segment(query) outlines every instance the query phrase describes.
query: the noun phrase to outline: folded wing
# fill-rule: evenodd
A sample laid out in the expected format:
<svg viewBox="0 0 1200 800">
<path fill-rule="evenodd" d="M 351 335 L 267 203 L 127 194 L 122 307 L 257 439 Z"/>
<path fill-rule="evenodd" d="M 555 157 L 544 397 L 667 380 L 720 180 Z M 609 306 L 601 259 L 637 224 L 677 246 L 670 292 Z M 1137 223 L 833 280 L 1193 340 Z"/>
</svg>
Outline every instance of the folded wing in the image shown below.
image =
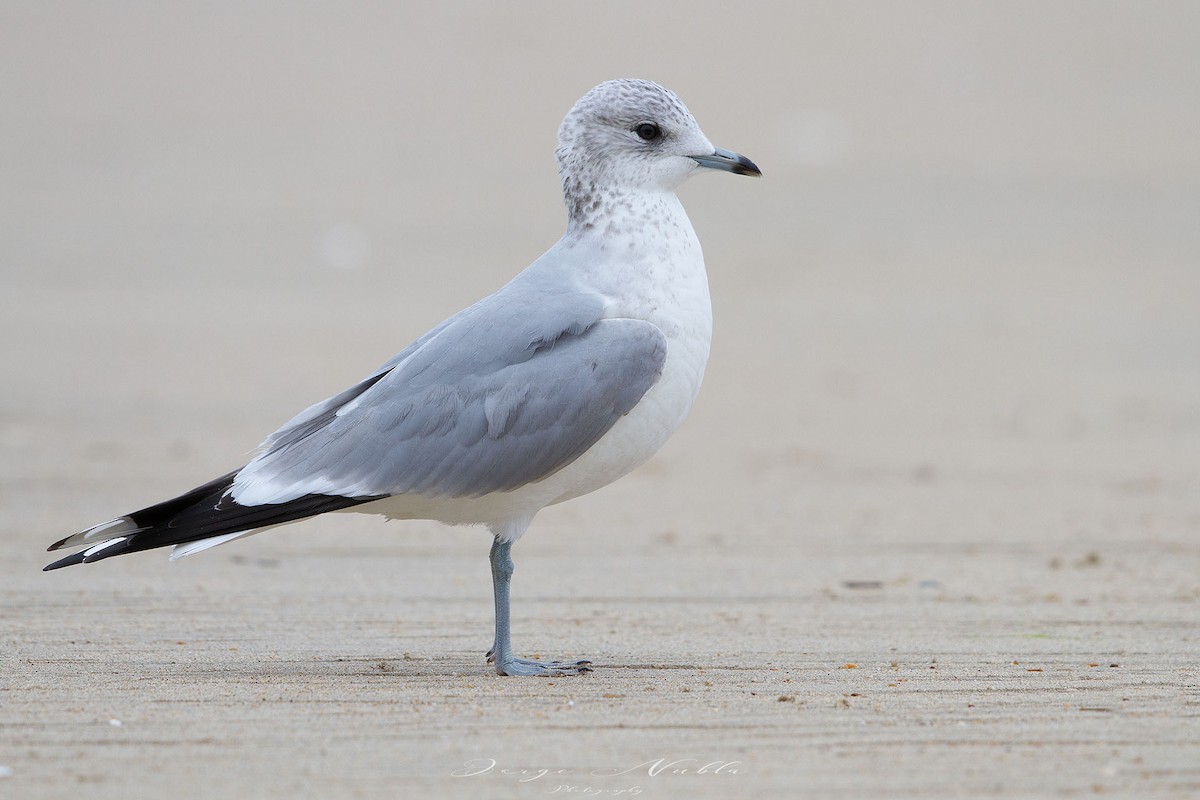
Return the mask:
<svg viewBox="0 0 1200 800">
<path fill-rule="evenodd" d="M 643 320 L 602 318 L 603 299 L 591 293 L 531 291 L 516 283 L 440 324 L 357 385 L 307 409 L 269 437 L 249 465 L 180 496 L 65 538 L 49 548 L 88 546 L 46 568 L 52 569 L 167 545 L 186 545 L 182 555 L 264 528 L 398 494 L 414 493 L 434 497 L 471 497 L 512 490 L 554 474 L 594 445 L 660 378 L 666 357 L 666 340 L 659 328 Z"/>
<path fill-rule="evenodd" d="M 313 493 L 352 497 L 414 493 L 437 497 L 471 497 L 513 489 L 549 476 L 580 456 L 631 410 L 661 375 L 666 356 L 665 336 L 651 322 L 629 319 L 601 319 L 602 302 L 593 295 L 562 295 L 551 305 L 512 292 L 491 297 L 488 307 L 468 309 L 421 344 L 393 360 L 392 366 L 340 397 L 344 402 L 315 407 L 270 437 L 259 455 L 233 478 L 232 496 L 242 504 L 282 503 Z"/>
</svg>

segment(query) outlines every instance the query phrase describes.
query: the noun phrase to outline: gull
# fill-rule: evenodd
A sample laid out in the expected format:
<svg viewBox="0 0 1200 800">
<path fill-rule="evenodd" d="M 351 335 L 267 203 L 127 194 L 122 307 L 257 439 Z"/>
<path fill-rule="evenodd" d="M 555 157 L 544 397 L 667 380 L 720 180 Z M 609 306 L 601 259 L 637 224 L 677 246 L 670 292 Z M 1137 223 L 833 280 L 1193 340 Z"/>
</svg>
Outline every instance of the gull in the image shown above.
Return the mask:
<svg viewBox="0 0 1200 800">
<path fill-rule="evenodd" d="M 47 548 L 84 548 L 47 566 L 46 571 L 170 545 L 172 560 L 285 524 L 334 510 L 485 526 L 493 536 L 490 554 L 495 610 L 495 637 L 487 658 L 499 675 L 558 676 L 590 671 L 590 661 L 542 661 L 515 657 L 510 636 L 511 549 L 542 508 L 592 492 L 616 480 L 649 459 L 681 424 L 697 395 L 709 355 L 712 321 L 708 284 L 701 247 L 675 191 L 690 175 L 707 169 L 760 177 L 759 167 L 742 155 L 713 146 L 676 93 L 648 80 L 626 79 L 604 82 L 583 95 L 560 125 L 556 154 L 569 221 L 563 238 L 502 288 L 431 329 L 362 381 L 300 413 L 268 437 L 246 465 L 186 493 L 69 536 Z"/>
</svg>

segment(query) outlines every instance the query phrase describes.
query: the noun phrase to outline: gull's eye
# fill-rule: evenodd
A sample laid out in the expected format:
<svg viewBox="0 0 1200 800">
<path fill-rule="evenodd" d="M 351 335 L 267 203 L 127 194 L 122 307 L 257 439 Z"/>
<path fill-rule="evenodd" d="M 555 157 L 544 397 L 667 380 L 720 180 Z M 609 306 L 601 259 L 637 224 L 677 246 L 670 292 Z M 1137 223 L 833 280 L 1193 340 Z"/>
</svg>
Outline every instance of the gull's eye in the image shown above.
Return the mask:
<svg viewBox="0 0 1200 800">
<path fill-rule="evenodd" d="M 634 127 L 634 131 L 642 140 L 651 141 L 658 139 L 663 135 L 661 129 L 657 124 L 649 122 L 643 122 Z"/>
</svg>

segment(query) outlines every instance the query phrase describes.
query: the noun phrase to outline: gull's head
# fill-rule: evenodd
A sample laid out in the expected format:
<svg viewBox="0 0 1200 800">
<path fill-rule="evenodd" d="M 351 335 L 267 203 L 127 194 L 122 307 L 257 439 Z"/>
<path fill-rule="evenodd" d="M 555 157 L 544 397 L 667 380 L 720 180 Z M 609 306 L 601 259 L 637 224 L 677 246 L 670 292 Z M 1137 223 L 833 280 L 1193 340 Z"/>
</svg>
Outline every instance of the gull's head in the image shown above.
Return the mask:
<svg viewBox="0 0 1200 800">
<path fill-rule="evenodd" d="M 632 79 L 606 81 L 585 94 L 568 113 L 559 129 L 557 156 L 565 193 L 570 205 L 573 193 L 590 193 L 598 188 L 622 191 L 672 191 L 694 172 L 708 168 L 744 175 L 761 176 L 759 169 L 748 158 L 714 146 L 703 133 L 695 119 L 675 93 L 651 81 Z"/>
</svg>

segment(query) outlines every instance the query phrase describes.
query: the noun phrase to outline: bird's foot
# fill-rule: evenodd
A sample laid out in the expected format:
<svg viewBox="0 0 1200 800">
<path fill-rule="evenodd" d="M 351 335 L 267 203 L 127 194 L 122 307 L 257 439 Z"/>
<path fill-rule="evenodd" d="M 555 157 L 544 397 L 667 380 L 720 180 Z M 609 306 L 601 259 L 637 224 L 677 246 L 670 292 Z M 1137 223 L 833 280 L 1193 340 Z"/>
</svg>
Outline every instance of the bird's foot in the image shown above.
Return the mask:
<svg viewBox="0 0 1200 800">
<path fill-rule="evenodd" d="M 493 650 L 489 650 L 487 654 L 487 662 L 494 664 L 497 674 L 508 676 L 529 676 L 556 677 L 581 674 L 591 672 L 591 662 L 587 660 L 571 661 L 542 661 L 518 658 L 511 655 L 498 661 Z"/>
</svg>

